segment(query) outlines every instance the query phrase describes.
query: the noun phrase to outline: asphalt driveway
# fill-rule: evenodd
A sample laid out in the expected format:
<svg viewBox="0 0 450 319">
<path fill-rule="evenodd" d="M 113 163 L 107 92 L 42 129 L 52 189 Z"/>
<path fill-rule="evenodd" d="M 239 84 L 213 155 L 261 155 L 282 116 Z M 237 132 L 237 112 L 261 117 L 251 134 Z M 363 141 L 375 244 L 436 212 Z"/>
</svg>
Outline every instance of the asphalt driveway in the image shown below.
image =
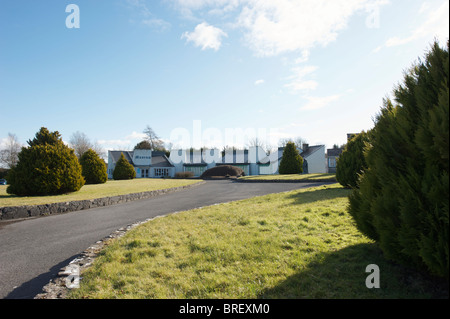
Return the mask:
<svg viewBox="0 0 450 319">
<path fill-rule="evenodd" d="M 38 218 L 9 223 L 0 223 L 0 298 L 21 299 L 30 299 L 41 292 L 43 286 L 56 276 L 59 270 L 66 265 L 93 244 L 109 235 L 119 228 L 154 217 L 191 209 L 273 193 L 283 192 L 301 188 L 316 186 L 324 183 L 239 183 L 228 181 L 207 181 L 205 184 L 177 192 L 143 200 L 117 205 L 64 214 Z"/>
</svg>

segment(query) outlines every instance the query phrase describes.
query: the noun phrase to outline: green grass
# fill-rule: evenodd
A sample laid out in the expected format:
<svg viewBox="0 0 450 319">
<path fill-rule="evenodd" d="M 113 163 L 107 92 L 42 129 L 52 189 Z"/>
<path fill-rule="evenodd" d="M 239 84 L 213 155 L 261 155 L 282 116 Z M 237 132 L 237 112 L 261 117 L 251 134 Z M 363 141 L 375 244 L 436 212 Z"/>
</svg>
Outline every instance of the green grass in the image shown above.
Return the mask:
<svg viewBox="0 0 450 319">
<path fill-rule="evenodd" d="M 280 175 L 265 175 L 251 176 L 247 176 L 239 178 L 241 180 L 261 180 L 265 181 L 270 180 L 277 180 L 275 181 L 285 180 L 314 181 L 327 181 L 334 182 L 336 181 L 335 176 L 335 174 L 329 174 L 323 173 L 325 174 L 302 174 Z"/>
<path fill-rule="evenodd" d="M 105 184 L 91 185 L 86 185 L 82 187 L 80 191 L 63 195 L 51 196 L 21 197 L 7 194 L 6 190 L 7 186 L 0 185 L 0 207 L 18 206 L 47 204 L 54 203 L 71 201 L 86 200 L 94 199 L 113 196 L 144 192 L 171 188 L 190 185 L 201 181 L 199 180 L 160 179 L 133 179 L 135 180 L 117 181 L 109 181 Z"/>
<path fill-rule="evenodd" d="M 356 229 L 352 219 L 346 212 L 348 191 L 334 183 L 334 185 L 270 195 L 178 213 L 150 221 L 132 230 L 102 251 L 91 267 L 82 273 L 81 287 L 71 291 L 70 298 L 91 298 L 95 299 L 114 298 L 192 299 L 225 298 L 235 299 L 274 298 L 430 298 L 440 294 L 429 282 L 416 273 L 387 262 L 375 244 L 366 238 Z M 365 269 L 368 264 L 378 264 L 381 272 L 381 289 L 368 289 L 365 285 L 366 276 Z"/>
</svg>

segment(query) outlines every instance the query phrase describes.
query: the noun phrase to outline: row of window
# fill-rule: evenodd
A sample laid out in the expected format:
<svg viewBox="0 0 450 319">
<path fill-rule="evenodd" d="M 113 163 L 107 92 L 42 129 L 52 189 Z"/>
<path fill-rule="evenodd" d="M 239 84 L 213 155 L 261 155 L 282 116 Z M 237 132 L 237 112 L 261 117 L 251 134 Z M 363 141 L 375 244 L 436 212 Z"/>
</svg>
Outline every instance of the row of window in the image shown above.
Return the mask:
<svg viewBox="0 0 450 319">
<path fill-rule="evenodd" d="M 164 177 L 169 176 L 169 169 L 163 168 L 158 168 L 156 169 L 155 170 L 155 177 Z"/>
<path fill-rule="evenodd" d="M 166 177 L 170 175 L 170 170 L 166 168 L 162 168 L 162 169 L 159 168 L 154 170 L 155 177 Z M 137 169 L 138 171 L 138 176 L 139 174 L 141 178 L 149 178 L 150 176 L 150 169 Z M 113 175 L 113 169 L 108 169 L 108 173 L 109 175 Z"/>
</svg>

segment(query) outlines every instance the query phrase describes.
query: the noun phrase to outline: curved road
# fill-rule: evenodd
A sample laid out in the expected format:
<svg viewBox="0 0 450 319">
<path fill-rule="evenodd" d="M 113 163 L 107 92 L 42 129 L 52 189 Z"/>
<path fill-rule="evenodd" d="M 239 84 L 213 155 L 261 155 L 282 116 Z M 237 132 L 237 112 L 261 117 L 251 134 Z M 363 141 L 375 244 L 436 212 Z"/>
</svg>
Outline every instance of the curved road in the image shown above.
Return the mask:
<svg viewBox="0 0 450 319">
<path fill-rule="evenodd" d="M 0 298 L 15 299 L 30 299 L 41 292 L 43 286 L 56 276 L 60 269 L 66 265 L 93 244 L 109 235 L 119 228 L 154 217 L 205 206 L 274 193 L 284 192 L 296 189 L 320 185 L 324 183 L 311 184 L 307 183 L 239 183 L 228 181 L 208 181 L 202 185 L 195 186 L 185 190 L 148 199 L 131 202 L 123 204 L 81 211 L 8 223 L 0 223 Z"/>
</svg>

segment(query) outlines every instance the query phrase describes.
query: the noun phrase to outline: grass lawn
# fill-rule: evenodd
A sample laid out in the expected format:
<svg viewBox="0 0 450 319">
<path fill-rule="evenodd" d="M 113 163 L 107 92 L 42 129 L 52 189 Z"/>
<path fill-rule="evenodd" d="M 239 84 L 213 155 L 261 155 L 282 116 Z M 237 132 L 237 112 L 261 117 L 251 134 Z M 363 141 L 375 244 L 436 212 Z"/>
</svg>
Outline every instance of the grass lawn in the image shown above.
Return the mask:
<svg viewBox="0 0 450 319">
<path fill-rule="evenodd" d="M 251 176 L 247 176 L 239 178 L 241 180 L 274 180 L 278 181 L 283 180 L 288 180 L 311 181 L 318 181 L 316 180 L 334 182 L 336 181 L 335 176 L 335 174 L 327 174 L 323 173 L 325 174 L 302 174 L 280 175 L 265 175 Z"/>
<path fill-rule="evenodd" d="M 109 181 L 105 184 L 93 185 L 86 185 L 82 187 L 80 191 L 62 195 L 52 196 L 20 197 L 7 194 L 6 191 L 7 186 L 0 185 L 0 207 L 47 204 L 52 203 L 92 199 L 143 192 L 165 189 L 189 185 L 200 182 L 200 180 L 161 179 L 133 179 L 135 180 L 119 181 Z"/>
<path fill-rule="evenodd" d="M 346 212 L 348 191 L 336 184 L 314 188 L 270 195 L 183 212 L 152 220 L 134 229 L 121 238 L 114 241 L 102 251 L 91 267 L 82 273 L 81 287 L 71 291 L 70 298 L 115 298 L 214 299 L 296 298 L 422 298 L 441 297 L 443 292 L 417 273 L 387 262 L 376 245 L 361 234 L 355 227 L 351 217 Z M 366 276 L 365 269 L 368 264 L 377 264 L 381 270 L 381 289 L 368 289 L 365 284 Z"/>
</svg>

